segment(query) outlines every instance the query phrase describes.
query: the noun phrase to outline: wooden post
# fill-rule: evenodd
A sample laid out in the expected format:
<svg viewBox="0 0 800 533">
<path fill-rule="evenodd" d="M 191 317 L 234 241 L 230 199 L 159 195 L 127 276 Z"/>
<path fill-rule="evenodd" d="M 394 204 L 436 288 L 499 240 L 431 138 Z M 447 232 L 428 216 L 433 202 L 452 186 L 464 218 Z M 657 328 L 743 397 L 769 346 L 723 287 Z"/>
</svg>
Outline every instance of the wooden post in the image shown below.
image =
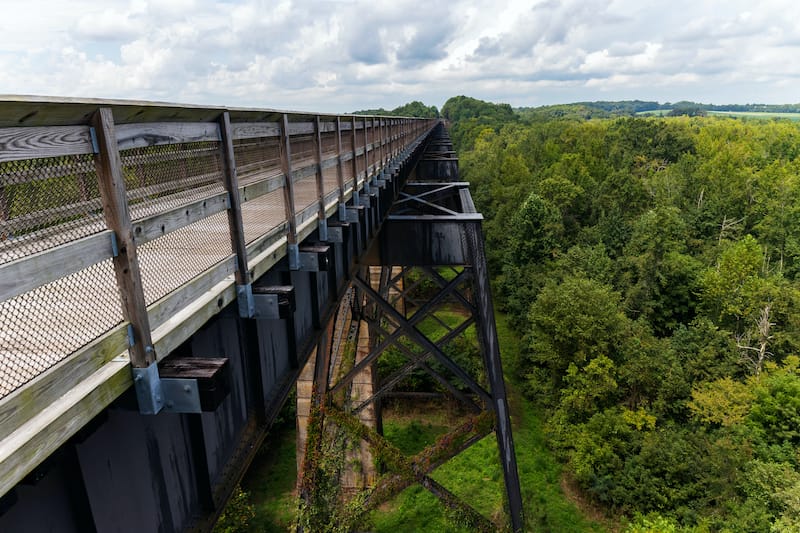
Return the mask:
<svg viewBox="0 0 800 533">
<path fill-rule="evenodd" d="M 379 154 L 382 167 L 386 163 L 386 152 L 383 147 L 383 118 L 378 118 L 378 145 L 382 148 Z"/>
<path fill-rule="evenodd" d="M 366 184 L 369 174 L 369 165 L 368 150 L 367 127 L 367 118 L 365 117 L 363 118 L 364 140 L 364 158 L 365 168 L 364 179 Z"/>
<path fill-rule="evenodd" d="M 125 184 L 115 131 L 113 115 L 111 108 L 101 108 L 92 116 L 91 123 L 96 133 L 99 151 L 95 160 L 105 218 L 108 228 L 115 232 L 118 253 L 113 259 L 117 283 L 121 296 L 123 316 L 132 326 L 133 338 L 128 340 L 131 363 L 134 368 L 146 368 L 156 361 L 156 355 L 153 347 L 149 322 L 137 254 L 127 202 Z"/>
<path fill-rule="evenodd" d="M 321 121 L 318 115 L 315 118 L 315 141 L 316 149 L 315 153 L 316 161 L 316 181 L 318 197 L 318 233 L 320 241 L 326 241 L 328 238 L 325 211 L 325 196 L 322 163 L 323 159 L 322 154 Z"/>
<path fill-rule="evenodd" d="M 357 193 L 358 189 L 358 182 L 357 155 L 356 120 L 355 116 L 351 116 L 352 133 L 351 142 L 352 154 L 353 156 L 351 160 L 353 172 L 353 204 L 357 206 L 359 202 Z"/>
<path fill-rule="evenodd" d="M 340 206 L 344 206 L 345 202 L 345 193 L 344 174 L 342 156 L 343 151 L 342 149 L 341 126 L 341 119 L 337 115 L 336 122 L 337 162 L 337 181 L 339 188 L 339 200 Z"/>
<path fill-rule="evenodd" d="M 297 236 L 296 217 L 294 187 L 292 173 L 291 151 L 288 115 L 283 113 L 282 118 L 280 131 L 281 141 L 281 160 L 282 170 L 285 176 L 284 197 L 285 210 L 287 219 L 288 230 L 287 237 L 287 242 L 291 245 L 297 244 Z"/>
<path fill-rule="evenodd" d="M 220 117 L 219 122 L 221 137 L 221 147 L 224 164 L 223 179 L 225 188 L 228 192 L 230 200 L 227 211 L 232 251 L 236 256 L 237 269 L 235 273 L 236 284 L 242 286 L 247 285 L 251 282 L 247 264 L 247 255 L 244 234 L 236 165 L 234 155 L 231 125 L 229 112 L 225 111 Z"/>
</svg>

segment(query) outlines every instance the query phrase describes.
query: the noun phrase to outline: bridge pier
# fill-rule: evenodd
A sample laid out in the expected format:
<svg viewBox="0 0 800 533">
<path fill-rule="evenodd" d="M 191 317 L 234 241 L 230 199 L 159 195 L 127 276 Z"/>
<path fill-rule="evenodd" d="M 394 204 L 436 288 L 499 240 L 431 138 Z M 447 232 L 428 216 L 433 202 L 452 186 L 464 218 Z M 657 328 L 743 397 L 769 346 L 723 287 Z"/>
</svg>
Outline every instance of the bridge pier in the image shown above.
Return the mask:
<svg viewBox="0 0 800 533">
<path fill-rule="evenodd" d="M 476 212 L 466 183 L 458 181 L 457 161 L 442 126 L 429 139 L 413 175 L 396 198 L 370 251 L 360 259 L 363 266 L 352 279 L 360 320 L 369 325 L 369 352 L 358 360 L 349 371 L 336 376 L 315 374 L 309 431 L 321 436 L 344 430 L 350 439 L 386 451 L 394 458 L 366 498 L 362 511 L 376 507 L 413 482 L 419 483 L 442 500 L 446 506 L 460 510 L 477 530 L 491 531 L 498 527 L 428 476 L 429 472 L 492 431 L 496 434 L 499 459 L 503 469 L 511 529 L 516 532 L 523 528 L 521 494 L 483 245 L 480 214 Z M 406 458 L 376 431 L 380 424 L 364 424 L 360 414 L 372 408 L 403 379 L 416 369 L 426 372 L 448 394 L 475 415 L 443 439 L 412 458 Z M 372 387 L 372 394 L 356 401 L 349 392 L 362 372 L 372 368 L 380 356 L 391 347 L 408 357 L 408 364 Z M 481 377 L 453 360 L 448 344 L 474 326 L 486 378 Z M 427 277 L 436 290 L 421 301 L 409 301 L 410 287 L 401 281 L 412 271 Z M 435 314 L 445 304 L 458 306 L 466 319 L 453 328 Z M 315 475 L 319 458 L 318 450 L 305 449 L 304 475 Z M 424 323 L 438 323 L 447 331 L 442 338 L 430 339 L 418 327 Z M 308 505 L 313 505 L 315 481 L 301 482 Z M 320 406 L 314 415 L 314 403 Z"/>
</svg>

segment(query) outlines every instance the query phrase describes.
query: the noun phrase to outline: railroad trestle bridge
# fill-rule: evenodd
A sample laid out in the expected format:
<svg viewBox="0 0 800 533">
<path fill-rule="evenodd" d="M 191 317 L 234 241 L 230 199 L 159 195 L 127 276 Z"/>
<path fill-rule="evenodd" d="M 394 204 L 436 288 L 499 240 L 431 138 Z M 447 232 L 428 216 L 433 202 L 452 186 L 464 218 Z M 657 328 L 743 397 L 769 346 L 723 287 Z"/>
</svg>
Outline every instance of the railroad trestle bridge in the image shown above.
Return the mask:
<svg viewBox="0 0 800 533">
<path fill-rule="evenodd" d="M 27 99 L 0 100 L 0 531 L 168 531 L 209 528 L 249 463 L 308 360 L 312 363 L 313 404 L 324 404 L 391 345 L 407 351 L 409 363 L 357 407 L 361 412 L 413 369 L 429 371 L 445 391 L 491 422 L 461 431 L 458 447 L 436 450 L 428 470 L 412 469 L 404 474 L 452 504 L 453 495 L 427 477 L 431 469 L 493 430 L 496 434 L 513 530 L 522 528 L 521 499 L 480 226 L 467 184 L 458 180 L 457 158 L 439 119 L 319 114 L 122 101 Z M 445 300 L 460 302 L 470 318 L 447 335 L 451 339 L 472 325 L 477 331 L 485 374 L 481 381 L 453 361 L 442 348 L 446 341 L 428 339 L 416 326 Z M 331 352 L 340 349 L 333 317 L 344 294 L 370 311 L 370 341 L 358 362 L 331 377 Z M 407 314 L 397 304 L 408 292 L 398 281 L 410 267 L 425 271 L 439 291 Z M 344 427 L 357 421 L 350 411 L 331 414 Z M 449 277 L 440 274 L 440 267 L 455 267 Z M 401 337 L 419 347 L 409 352 Z M 365 441 L 381 438 L 368 430 Z"/>
</svg>

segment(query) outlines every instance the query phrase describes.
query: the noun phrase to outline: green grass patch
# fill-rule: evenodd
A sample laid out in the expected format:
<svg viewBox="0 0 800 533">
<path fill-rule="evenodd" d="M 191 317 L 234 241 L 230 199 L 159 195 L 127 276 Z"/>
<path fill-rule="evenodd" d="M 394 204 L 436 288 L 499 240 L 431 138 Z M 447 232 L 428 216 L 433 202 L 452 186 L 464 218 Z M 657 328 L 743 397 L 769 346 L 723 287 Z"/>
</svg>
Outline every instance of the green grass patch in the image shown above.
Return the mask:
<svg viewBox="0 0 800 533">
<path fill-rule="evenodd" d="M 523 398 L 516 383 L 507 381 L 527 529 L 533 531 L 566 532 L 601 532 L 606 530 L 599 522 L 590 520 L 563 491 L 561 466 L 547 447 L 543 429 L 543 416 L 532 403 Z M 250 494 L 250 502 L 255 508 L 256 515 L 250 522 L 250 531 L 268 532 L 286 531 L 294 521 L 296 506 L 295 488 L 297 475 L 295 457 L 296 431 L 293 425 L 287 424 L 270 435 L 242 483 L 242 488 Z M 435 471 L 431 476 L 491 520 L 505 522 L 503 478 L 494 435 L 489 435 Z M 435 441 L 437 437 L 456 425 L 462 413 L 450 406 L 435 402 L 418 402 L 412 409 L 402 401 L 385 404 L 383 425 L 385 437 L 407 455 L 414 455 Z M 448 512 L 436 497 L 420 486 L 412 486 L 368 516 L 369 531 L 393 533 L 421 531 L 451 533 L 468 532 L 448 519 Z M 520 351 L 520 338 L 510 328 L 505 316 L 498 314 L 496 320 L 503 360 L 508 375 L 513 374 Z"/>
<path fill-rule="evenodd" d="M 742 118 L 767 119 L 785 119 L 795 121 L 800 121 L 800 113 L 778 112 L 744 112 L 722 111 L 708 111 L 708 115 L 719 116 L 724 116 Z"/>
<path fill-rule="evenodd" d="M 250 494 L 250 502 L 255 508 L 255 516 L 250 522 L 250 532 L 286 532 L 294 521 L 297 508 L 295 489 L 297 480 L 296 457 L 296 430 L 294 425 L 287 425 L 270 433 L 242 482 L 242 488 Z"/>
<path fill-rule="evenodd" d="M 398 495 L 393 501 L 370 514 L 370 525 L 369 530 L 375 533 L 394 533 L 415 532 L 438 533 L 470 533 L 470 530 L 453 525 L 446 517 L 446 510 L 441 502 L 427 490 L 418 485 L 410 487 Z"/>
<path fill-rule="evenodd" d="M 384 437 L 395 446 L 404 454 L 408 456 L 417 454 L 426 447 L 434 443 L 437 437 L 443 434 L 448 430 L 447 426 L 412 420 L 407 422 L 391 420 L 384 416 L 383 427 L 384 433 Z"/>
</svg>

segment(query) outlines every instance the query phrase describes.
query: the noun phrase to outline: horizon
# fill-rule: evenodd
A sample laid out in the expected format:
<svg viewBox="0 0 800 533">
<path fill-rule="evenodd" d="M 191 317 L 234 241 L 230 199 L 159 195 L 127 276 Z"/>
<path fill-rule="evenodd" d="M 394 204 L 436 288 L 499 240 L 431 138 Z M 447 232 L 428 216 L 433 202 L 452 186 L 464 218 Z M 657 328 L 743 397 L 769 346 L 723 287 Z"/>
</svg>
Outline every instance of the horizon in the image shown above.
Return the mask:
<svg viewBox="0 0 800 533">
<path fill-rule="evenodd" d="M 757 102 L 770 105 L 800 101 L 796 88 L 800 65 L 795 59 L 800 51 L 800 5 L 786 0 L 765 1 L 756 8 L 743 0 L 718 5 L 681 0 L 643 4 L 625 0 L 470 1 L 461 0 L 420 10 L 411 0 L 387 3 L 358 0 L 285 0 L 275 3 L 264 0 L 112 0 L 99 4 L 91 0 L 76 0 L 69 4 L 33 0 L 9 6 L 0 22 L 5 38 L 0 45 L 0 93 L 178 102 L 196 105 L 311 110 L 334 113 L 361 108 L 393 108 L 414 100 L 441 107 L 450 95 L 467 94 L 480 100 L 508 103 L 514 107 L 536 107 L 588 101 L 688 101 L 727 105 Z"/>
</svg>

